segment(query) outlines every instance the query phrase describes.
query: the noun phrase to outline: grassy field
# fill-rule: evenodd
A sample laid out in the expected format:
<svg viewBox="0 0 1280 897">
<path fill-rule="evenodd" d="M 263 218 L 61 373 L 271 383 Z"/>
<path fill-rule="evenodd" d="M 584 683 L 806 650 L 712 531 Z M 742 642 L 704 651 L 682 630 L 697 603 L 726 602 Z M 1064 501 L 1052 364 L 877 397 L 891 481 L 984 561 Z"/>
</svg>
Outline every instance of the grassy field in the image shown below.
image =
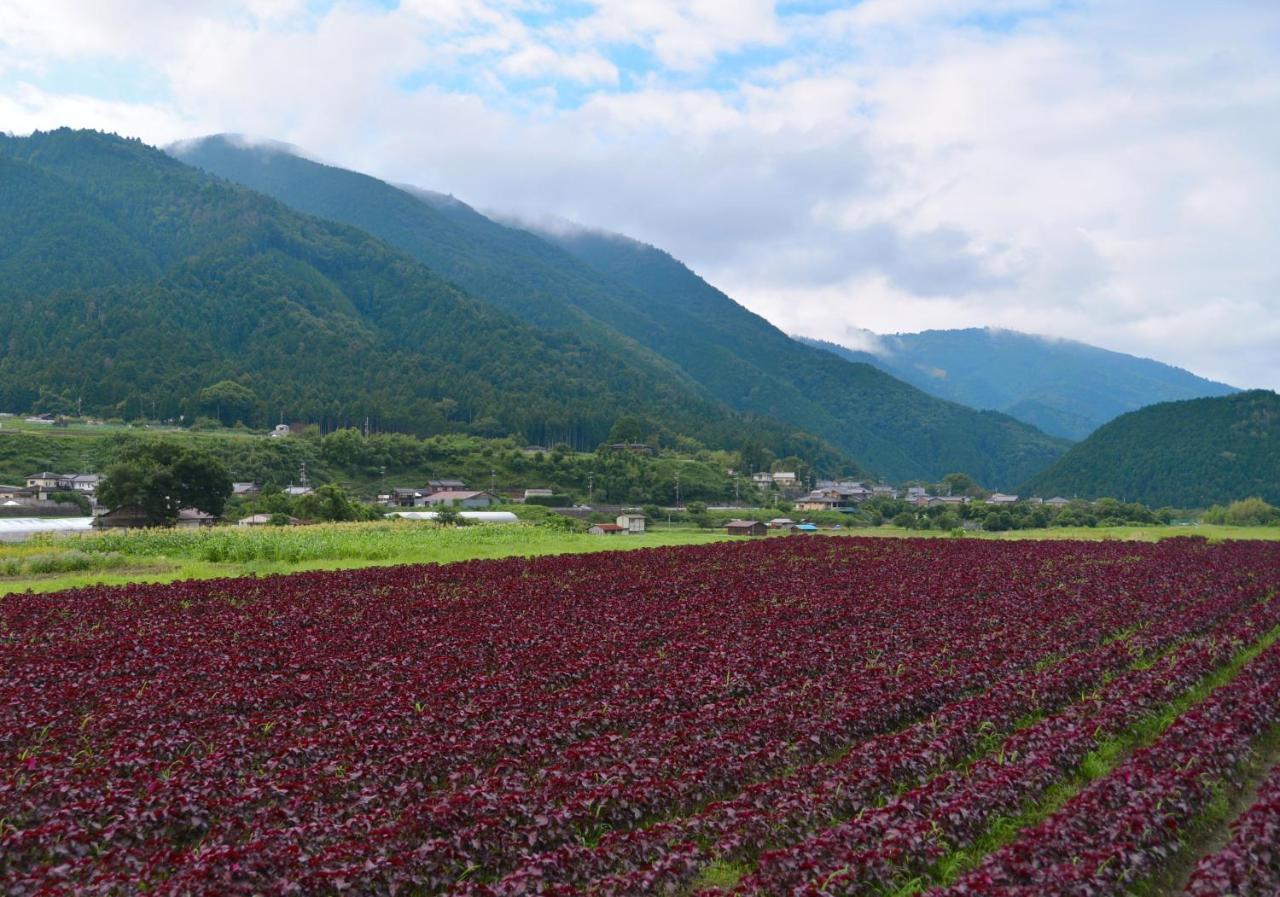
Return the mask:
<svg viewBox="0 0 1280 897">
<path fill-rule="evenodd" d="M 371 523 L 333 524 L 304 527 L 219 528 L 211 530 L 161 530 L 42 536 L 23 543 L 0 543 L 0 594 L 26 590 L 51 591 L 98 583 L 160 582 L 182 579 L 278 574 L 306 570 L 421 563 L 442 563 L 483 558 L 544 555 L 707 543 L 727 539 L 722 531 L 659 524 L 642 536 L 599 536 L 560 532 L 540 526 L 473 526 L 454 530 L 419 521 L 386 521 Z M 966 534 L 966 538 L 1009 539 L 1123 539 L 1149 541 L 1175 536 L 1200 535 L 1212 539 L 1280 539 L 1280 527 L 1243 527 L 1207 526 L 1071 528 Z M 823 534 L 833 537 L 881 536 L 951 538 L 947 533 L 883 527 Z"/>
<path fill-rule="evenodd" d="M 483 525 L 454 529 L 417 521 L 386 521 L 371 523 L 329 524 L 305 527 L 223 527 L 211 530 L 161 530 L 42 536 L 23 543 L 0 543 L 0 594 L 26 590 L 51 591 L 98 583 L 160 582 L 183 579 L 278 574 L 306 570 L 422 563 L 445 563 L 471 559 L 558 554 L 706 543 L 726 538 L 720 531 L 660 527 L 642 536 L 599 536 L 561 532 L 538 526 Z"/>
</svg>

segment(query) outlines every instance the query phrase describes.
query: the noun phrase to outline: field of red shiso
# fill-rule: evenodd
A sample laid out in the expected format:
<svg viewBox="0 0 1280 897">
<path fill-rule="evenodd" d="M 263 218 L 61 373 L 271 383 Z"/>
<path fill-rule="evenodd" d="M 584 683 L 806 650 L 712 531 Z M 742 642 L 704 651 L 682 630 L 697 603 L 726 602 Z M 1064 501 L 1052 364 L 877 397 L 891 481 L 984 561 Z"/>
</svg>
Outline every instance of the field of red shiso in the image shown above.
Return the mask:
<svg viewBox="0 0 1280 897">
<path fill-rule="evenodd" d="M 1158 544 L 789 538 L 699 547 L 15 595 L 0 599 L 0 893 L 8 895 L 650 894 L 833 895 L 1113 895 L 1167 877 L 1160 893 L 1274 895 L 1280 888 L 1280 773 L 1266 773 L 1280 718 L 1280 544 L 1175 539 Z M 1223 813 L 1245 778 L 1263 779 L 1256 801 Z"/>
</svg>

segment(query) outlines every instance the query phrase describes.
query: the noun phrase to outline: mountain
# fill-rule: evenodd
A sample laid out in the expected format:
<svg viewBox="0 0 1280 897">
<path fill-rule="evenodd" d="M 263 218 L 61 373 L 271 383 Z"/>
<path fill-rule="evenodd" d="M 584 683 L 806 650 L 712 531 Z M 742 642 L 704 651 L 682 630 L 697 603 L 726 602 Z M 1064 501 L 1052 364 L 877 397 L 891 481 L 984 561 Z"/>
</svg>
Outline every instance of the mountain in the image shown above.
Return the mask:
<svg viewBox="0 0 1280 897">
<path fill-rule="evenodd" d="M 1124 415 L 1103 426 L 1042 473 L 1030 479 L 1022 488 L 1023 493 L 1045 496 L 1115 497 L 1155 506 L 1202 507 L 1255 495 L 1280 504 L 1280 395 L 1270 391 L 1256 390 L 1226 396 L 1157 404 Z"/>
<path fill-rule="evenodd" d="M 1205 379 L 1177 367 L 1068 340 L 1055 339 L 994 328 L 976 328 L 866 337 L 875 347 L 874 351 L 852 349 L 830 342 L 807 339 L 803 341 L 853 361 L 869 363 L 936 396 L 977 408 L 1001 411 L 1053 435 L 1078 441 L 1118 415 L 1152 404 L 1184 399 L 1230 395 L 1236 388 Z"/>
<path fill-rule="evenodd" d="M 214 137 L 173 146 L 170 151 L 186 162 L 279 199 L 301 211 L 360 227 L 406 252 L 469 293 L 534 325 L 591 333 L 631 352 L 644 350 L 660 356 L 714 398 L 739 411 L 781 420 L 826 439 L 876 473 L 895 479 L 937 479 L 951 471 L 966 471 L 986 484 L 1010 486 L 1041 469 L 1064 451 L 1066 444 L 1000 413 L 981 412 L 933 397 L 867 364 L 851 363 L 795 341 L 700 278 L 668 254 L 620 236 L 583 231 L 539 230 L 493 221 L 458 200 L 421 190 L 399 188 L 373 178 L 308 160 L 278 145 L 250 145 L 236 138 Z"/>
<path fill-rule="evenodd" d="M 853 468 L 839 452 L 794 427 L 732 412 L 671 364 L 637 345 L 625 351 L 593 341 L 590 334 L 537 328 L 470 296 L 404 253 L 350 226 L 305 215 L 263 195 L 211 176 L 141 143 L 95 132 L 62 130 L 22 138 L 0 137 L 0 346 L 0 407 L 64 409 L 80 404 L 90 413 L 126 416 L 212 413 L 199 391 L 226 379 L 250 389 L 250 422 L 274 422 L 280 415 L 334 425 L 360 423 L 427 434 L 454 430 L 492 436 L 510 432 L 535 442 L 565 441 L 593 449 L 621 418 L 640 418 L 673 440 L 686 435 L 715 448 L 760 443 L 779 454 L 800 453 L 821 466 Z"/>
</svg>

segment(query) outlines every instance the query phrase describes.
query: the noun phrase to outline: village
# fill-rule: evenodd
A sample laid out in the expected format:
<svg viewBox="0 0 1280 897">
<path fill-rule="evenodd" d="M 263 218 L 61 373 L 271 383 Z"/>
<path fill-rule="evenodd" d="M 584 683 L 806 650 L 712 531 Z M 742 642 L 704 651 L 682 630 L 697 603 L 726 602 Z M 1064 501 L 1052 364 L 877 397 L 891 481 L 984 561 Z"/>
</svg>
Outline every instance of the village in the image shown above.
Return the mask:
<svg viewBox="0 0 1280 897">
<path fill-rule="evenodd" d="M 858 480 L 813 479 L 810 489 L 794 471 L 759 471 L 750 475 L 755 500 L 704 508 L 720 517 L 719 527 L 729 536 L 763 536 L 775 533 L 804 533 L 843 528 L 839 515 L 854 515 L 866 505 L 929 509 L 966 507 L 975 502 L 996 507 L 1024 506 L 1063 509 L 1073 502 L 1063 497 L 1025 497 L 997 492 L 983 496 L 940 494 L 941 489 L 917 485 L 895 486 Z M 462 523 L 517 523 L 521 517 L 510 509 L 525 505 L 543 505 L 553 513 L 580 521 L 587 533 L 604 537 L 643 534 L 655 511 L 684 520 L 690 505 L 702 513 L 703 503 L 669 506 L 648 505 L 648 514 L 638 508 L 576 502 L 548 487 L 533 486 L 522 489 L 474 489 L 459 477 L 439 477 L 418 485 L 392 486 L 365 500 L 378 516 L 425 520 L 441 518 Z M 43 471 L 27 475 L 23 485 L 0 485 L 0 530 L 16 530 L 25 525 L 32 531 L 99 528 L 139 529 L 147 525 L 146 514 L 137 506 L 105 507 L 97 499 L 103 475 L 92 472 L 59 473 Z M 193 507 L 181 508 L 172 524 L 176 528 L 197 528 L 231 524 L 239 526 L 296 525 L 317 521 L 254 507 L 269 488 L 254 481 L 234 481 L 226 514 L 214 515 Z M 314 494 L 316 487 L 308 483 L 304 467 L 297 482 L 272 490 L 291 500 Z"/>
</svg>

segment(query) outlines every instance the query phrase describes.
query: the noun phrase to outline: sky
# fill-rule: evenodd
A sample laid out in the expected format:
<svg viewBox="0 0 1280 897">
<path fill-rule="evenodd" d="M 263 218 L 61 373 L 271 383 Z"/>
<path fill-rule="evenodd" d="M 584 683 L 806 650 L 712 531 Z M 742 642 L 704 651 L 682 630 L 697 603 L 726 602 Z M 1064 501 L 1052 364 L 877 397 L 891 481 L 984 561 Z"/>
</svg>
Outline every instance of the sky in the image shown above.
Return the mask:
<svg viewBox="0 0 1280 897">
<path fill-rule="evenodd" d="M 100 128 L 158 144 L 224 131 L 288 142 L 314 157 L 393 181 L 451 193 L 479 208 L 533 220 L 566 220 L 628 234 L 669 251 L 728 294 L 789 332 L 874 348 L 867 334 L 990 325 L 1079 340 L 1168 362 L 1238 386 L 1280 389 L 1280 3 L 1275 0 L 577 0 L 0 0 L 0 130 L 18 134 L 61 126 Z"/>
</svg>

